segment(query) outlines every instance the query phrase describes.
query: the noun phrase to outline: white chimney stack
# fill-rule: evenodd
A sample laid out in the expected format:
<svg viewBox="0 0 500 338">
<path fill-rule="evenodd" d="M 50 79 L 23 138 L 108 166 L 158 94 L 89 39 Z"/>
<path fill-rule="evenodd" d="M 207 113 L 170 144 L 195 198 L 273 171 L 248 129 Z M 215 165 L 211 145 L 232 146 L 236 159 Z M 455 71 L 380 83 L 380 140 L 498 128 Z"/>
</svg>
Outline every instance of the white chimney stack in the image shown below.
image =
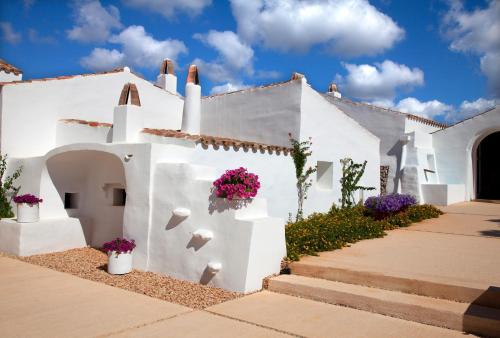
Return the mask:
<svg viewBox="0 0 500 338">
<path fill-rule="evenodd" d="M 157 85 L 166 90 L 172 93 L 177 93 L 177 78 L 174 74 L 174 66 L 173 61 L 169 59 L 165 59 L 162 63 L 160 69 L 160 73 L 157 78 Z"/>
<path fill-rule="evenodd" d="M 185 92 L 183 115 L 181 131 L 191 134 L 198 135 L 200 134 L 201 115 L 201 87 L 199 84 L 198 71 L 196 65 L 190 65 L 188 75 L 186 83 Z"/>
<path fill-rule="evenodd" d="M 340 99 L 342 95 L 341 94 L 338 90 L 338 88 L 336 84 L 335 83 L 331 83 L 328 88 L 328 94 Z"/>
</svg>

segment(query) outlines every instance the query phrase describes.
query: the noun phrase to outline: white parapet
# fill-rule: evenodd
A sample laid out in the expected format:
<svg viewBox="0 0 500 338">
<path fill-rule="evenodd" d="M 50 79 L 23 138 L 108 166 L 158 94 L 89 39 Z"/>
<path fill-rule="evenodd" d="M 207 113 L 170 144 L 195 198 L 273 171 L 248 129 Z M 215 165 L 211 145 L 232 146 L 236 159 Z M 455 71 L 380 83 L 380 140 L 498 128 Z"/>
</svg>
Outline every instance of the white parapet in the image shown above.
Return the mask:
<svg viewBox="0 0 500 338">
<path fill-rule="evenodd" d="M 4 219 L 0 221 L 0 251 L 7 252 L 19 256 L 27 256 L 62 251 L 77 248 L 85 247 L 86 243 L 81 224 L 77 218 L 62 218 L 46 219 L 31 223 L 19 223 L 12 219 Z"/>
</svg>

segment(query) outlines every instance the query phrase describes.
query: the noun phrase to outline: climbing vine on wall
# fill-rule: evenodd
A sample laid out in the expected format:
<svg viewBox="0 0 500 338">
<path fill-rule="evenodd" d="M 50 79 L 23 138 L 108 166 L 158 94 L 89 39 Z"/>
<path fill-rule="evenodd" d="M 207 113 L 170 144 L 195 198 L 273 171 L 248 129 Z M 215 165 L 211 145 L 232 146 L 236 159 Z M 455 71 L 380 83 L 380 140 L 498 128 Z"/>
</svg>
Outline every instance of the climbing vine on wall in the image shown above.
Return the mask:
<svg viewBox="0 0 500 338">
<path fill-rule="evenodd" d="M 308 178 L 317 170 L 317 168 L 309 166 L 306 170 L 307 158 L 312 155 L 312 151 L 310 149 L 312 145 L 311 137 L 305 141 L 299 141 L 295 139 L 289 133 L 289 137 L 292 147 L 291 155 L 295 166 L 297 183 L 296 184 L 297 189 L 298 205 L 296 220 L 303 220 L 303 206 L 304 202 L 307 198 L 307 192 L 312 184 L 312 179 Z"/>
<path fill-rule="evenodd" d="M 355 201 L 354 192 L 361 190 L 374 190 L 374 187 L 369 187 L 359 186 L 358 184 L 364 173 L 366 167 L 367 161 L 364 161 L 363 164 L 358 163 L 354 163 L 351 158 L 345 158 L 340 160 L 342 167 L 342 178 L 340 179 L 341 187 L 341 192 L 342 196 L 340 200 L 342 208 L 351 207 L 355 205 Z"/>
</svg>

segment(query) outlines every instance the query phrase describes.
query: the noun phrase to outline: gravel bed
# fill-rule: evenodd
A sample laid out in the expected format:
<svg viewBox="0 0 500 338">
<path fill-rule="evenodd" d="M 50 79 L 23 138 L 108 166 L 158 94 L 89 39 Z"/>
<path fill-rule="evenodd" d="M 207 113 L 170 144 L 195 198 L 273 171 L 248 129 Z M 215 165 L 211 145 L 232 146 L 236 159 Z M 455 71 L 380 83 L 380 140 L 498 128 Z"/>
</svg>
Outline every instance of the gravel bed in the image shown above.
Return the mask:
<svg viewBox="0 0 500 338">
<path fill-rule="evenodd" d="M 29 263 L 72 274 L 79 277 L 150 296 L 196 309 L 201 309 L 239 297 L 243 294 L 181 280 L 176 279 L 160 274 L 135 270 L 125 275 L 111 275 L 106 272 L 107 255 L 99 250 L 91 248 L 80 248 L 56 253 L 37 255 L 26 257 L 19 257 L 0 253 L 0 255 L 17 259 Z"/>
</svg>

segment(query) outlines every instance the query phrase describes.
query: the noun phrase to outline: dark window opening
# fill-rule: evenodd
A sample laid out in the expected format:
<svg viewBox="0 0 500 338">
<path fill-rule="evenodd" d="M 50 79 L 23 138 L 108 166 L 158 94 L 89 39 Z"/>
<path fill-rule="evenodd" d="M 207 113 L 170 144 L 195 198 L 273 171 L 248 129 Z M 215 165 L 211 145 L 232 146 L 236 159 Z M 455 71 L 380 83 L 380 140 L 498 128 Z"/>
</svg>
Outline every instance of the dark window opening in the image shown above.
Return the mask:
<svg viewBox="0 0 500 338">
<path fill-rule="evenodd" d="M 126 200 L 126 193 L 125 189 L 118 188 L 114 188 L 113 191 L 113 206 L 125 206 Z"/>
<path fill-rule="evenodd" d="M 77 209 L 78 207 L 78 193 L 65 193 L 64 196 L 64 208 L 67 209 Z"/>
</svg>

